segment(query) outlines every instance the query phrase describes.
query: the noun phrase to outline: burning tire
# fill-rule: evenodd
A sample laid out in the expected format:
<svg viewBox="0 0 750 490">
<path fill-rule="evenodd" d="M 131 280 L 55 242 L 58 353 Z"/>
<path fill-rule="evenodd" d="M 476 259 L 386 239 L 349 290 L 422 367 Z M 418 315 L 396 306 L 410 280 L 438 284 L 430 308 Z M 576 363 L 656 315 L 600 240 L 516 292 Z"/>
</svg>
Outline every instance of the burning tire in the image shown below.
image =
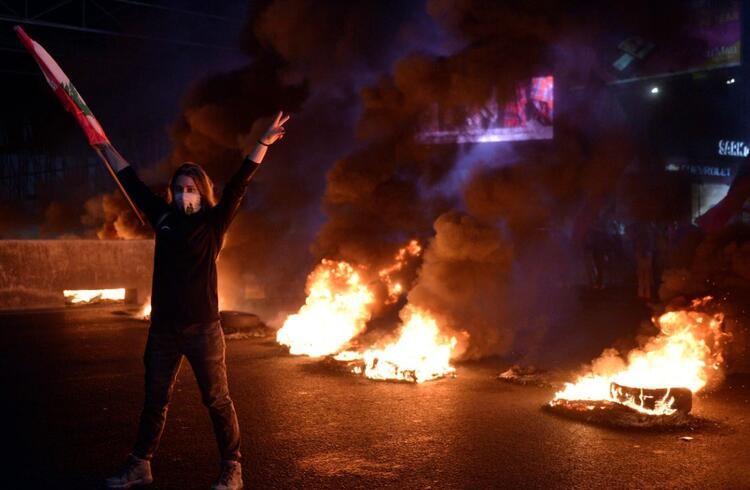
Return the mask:
<svg viewBox="0 0 750 490">
<path fill-rule="evenodd" d="M 222 328 L 227 335 L 238 334 L 244 334 L 251 337 L 266 337 L 270 335 L 270 330 L 262 321 L 258 316 L 250 313 L 235 311 L 221 311 L 220 314 Z"/>
<path fill-rule="evenodd" d="M 646 388 L 628 387 L 613 382 L 610 386 L 610 391 L 612 399 L 622 404 L 634 404 L 651 411 L 657 410 L 661 406 L 666 406 L 683 414 L 688 414 L 692 408 L 692 393 L 689 389 L 677 387 L 667 388 Z"/>
<path fill-rule="evenodd" d="M 546 404 L 543 409 L 554 415 L 590 424 L 619 428 L 665 431 L 691 429 L 698 429 L 708 425 L 707 421 L 679 411 L 669 415 L 653 415 L 647 414 L 617 402 L 605 400 L 566 400 L 558 399 Z"/>
</svg>

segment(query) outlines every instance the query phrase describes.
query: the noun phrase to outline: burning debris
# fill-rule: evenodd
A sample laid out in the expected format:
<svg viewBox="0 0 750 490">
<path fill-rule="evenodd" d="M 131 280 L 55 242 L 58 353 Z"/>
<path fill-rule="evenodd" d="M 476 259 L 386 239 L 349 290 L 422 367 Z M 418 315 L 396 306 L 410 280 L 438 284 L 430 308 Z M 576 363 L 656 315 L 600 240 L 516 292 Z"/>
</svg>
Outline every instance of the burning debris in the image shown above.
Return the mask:
<svg viewBox="0 0 750 490">
<path fill-rule="evenodd" d="M 297 313 L 289 316 L 277 334 L 277 343 L 288 346 L 291 354 L 317 357 L 336 353 L 346 346 L 350 340 L 363 332 L 371 315 L 370 307 L 374 301 L 374 294 L 370 287 L 363 281 L 362 271 L 343 261 L 335 261 L 324 259 L 309 276 L 307 288 L 308 294 L 306 302 Z"/>
<path fill-rule="evenodd" d="M 553 404 L 545 405 L 544 409 L 553 414 L 558 415 L 592 424 L 621 428 L 635 428 L 651 430 L 696 429 L 706 425 L 706 421 L 683 412 L 676 412 L 670 415 L 651 415 L 640 412 L 620 403 L 607 400 L 566 400 L 568 401 Z"/>
<path fill-rule="evenodd" d="M 613 382 L 610 386 L 610 396 L 617 402 L 627 406 L 631 406 L 636 402 L 635 406 L 648 411 L 658 413 L 672 414 L 677 412 L 687 414 L 692 410 L 692 391 L 687 388 L 676 387 L 668 388 L 655 388 L 629 387 Z"/>
<path fill-rule="evenodd" d="M 395 277 L 406 265 L 409 259 L 420 255 L 422 248 L 417 240 L 412 240 L 395 254 L 393 263 L 379 270 L 377 279 L 370 281 L 366 279 L 370 274 L 366 267 L 353 267 L 349 262 L 324 259 L 308 277 L 306 302 L 297 313 L 289 316 L 277 335 L 277 340 L 280 344 L 288 346 L 291 354 L 316 357 L 335 354 L 345 349 L 349 342 L 363 332 L 372 315 L 377 296 L 375 287 L 378 280 L 384 284 L 387 290 L 386 304 L 396 303 L 404 290 L 402 281 Z"/>
<path fill-rule="evenodd" d="M 92 304 L 104 302 L 126 302 L 126 288 L 115 288 L 113 289 L 83 290 L 64 290 L 63 293 L 66 304 L 74 305 L 85 304 Z"/>
<path fill-rule="evenodd" d="M 497 379 L 504 382 L 526 386 L 550 387 L 550 373 L 544 369 L 540 369 L 534 366 L 528 366 L 514 365 L 497 376 Z"/>
<path fill-rule="evenodd" d="M 689 309 L 664 313 L 653 322 L 661 331 L 641 347 L 630 351 L 624 359 L 613 349 L 606 350 L 591 366 L 589 372 L 578 378 L 575 383 L 566 383 L 564 389 L 556 393 L 549 407 L 555 411 L 572 415 L 588 414 L 583 418 L 596 421 L 602 412 L 614 412 L 612 418 L 620 418 L 625 414 L 633 415 L 635 425 L 643 425 L 650 421 L 657 424 L 683 421 L 692 408 L 692 395 L 720 381 L 723 361 L 723 349 L 728 336 L 723 330 L 723 313 L 705 313 L 713 298 L 707 297 L 693 301 Z"/>
<path fill-rule="evenodd" d="M 393 342 L 377 342 L 372 347 L 362 350 L 345 350 L 355 338 L 364 332 L 377 304 L 389 305 L 396 303 L 404 292 L 403 282 L 395 276 L 406 267 L 409 259 L 419 256 L 422 248 L 418 241 L 412 240 L 395 254 L 393 263 L 379 270 L 376 279 L 368 282 L 365 278 L 371 275 L 366 267 L 356 268 L 347 262 L 324 259 L 310 275 L 308 281 L 308 294 L 305 305 L 295 314 L 289 316 L 277 334 L 277 340 L 280 344 L 288 346 L 291 354 L 315 357 L 330 356 L 329 360 L 344 364 L 351 371 L 372 379 L 408 381 L 418 383 L 454 374 L 456 369 L 449 363 L 458 339 L 454 336 L 444 334 L 435 317 L 427 310 L 411 305 L 404 307 L 400 314 L 403 322 Z M 386 290 L 385 298 L 379 299 L 375 289 L 380 283 Z"/>
<path fill-rule="evenodd" d="M 149 297 L 140 310 L 138 314 L 139 318 L 143 319 L 144 320 L 149 321 L 151 316 L 151 302 L 150 297 Z"/>
<path fill-rule="evenodd" d="M 397 340 L 380 348 L 371 348 L 361 352 L 351 351 L 342 352 L 334 357 L 335 360 L 347 362 L 360 361 L 351 368 L 354 373 L 361 374 L 371 379 L 406 381 L 419 383 L 455 374 L 455 369 L 450 362 L 458 339 L 454 336 L 447 336 L 441 332 L 436 319 L 427 311 L 408 305 L 401 312 L 404 323 L 399 331 Z"/>
<path fill-rule="evenodd" d="M 407 260 L 411 257 L 416 257 L 420 255 L 422 251 L 422 247 L 417 240 L 411 240 L 407 245 L 399 250 L 394 258 L 395 262 L 390 266 L 380 270 L 378 274 L 381 280 L 387 286 L 388 297 L 385 304 L 392 304 L 396 302 L 404 291 L 403 283 L 393 278 L 393 275 L 399 272 L 405 267 Z"/>
</svg>

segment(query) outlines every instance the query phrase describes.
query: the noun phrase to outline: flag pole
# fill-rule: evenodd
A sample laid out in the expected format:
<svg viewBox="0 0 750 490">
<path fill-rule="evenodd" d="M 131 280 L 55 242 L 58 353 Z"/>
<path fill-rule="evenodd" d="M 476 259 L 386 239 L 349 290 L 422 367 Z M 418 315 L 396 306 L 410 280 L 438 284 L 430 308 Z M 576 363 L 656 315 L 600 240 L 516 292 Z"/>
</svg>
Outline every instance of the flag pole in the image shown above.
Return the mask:
<svg viewBox="0 0 750 490">
<path fill-rule="evenodd" d="M 92 147 L 99 157 L 115 182 L 141 224 L 145 226 L 146 223 L 141 213 L 121 183 L 110 163 L 99 147 L 91 145 Z"/>
<path fill-rule="evenodd" d="M 137 217 L 142 225 L 146 224 L 142 215 L 121 183 L 108 160 L 101 150 L 98 145 L 110 143 L 106 134 L 97 120 L 69 79 L 56 62 L 43 47 L 30 38 L 20 26 L 15 26 L 14 30 L 22 44 L 37 63 L 47 82 L 65 109 L 73 115 L 83 131 L 90 145 L 94 149 Z"/>
</svg>

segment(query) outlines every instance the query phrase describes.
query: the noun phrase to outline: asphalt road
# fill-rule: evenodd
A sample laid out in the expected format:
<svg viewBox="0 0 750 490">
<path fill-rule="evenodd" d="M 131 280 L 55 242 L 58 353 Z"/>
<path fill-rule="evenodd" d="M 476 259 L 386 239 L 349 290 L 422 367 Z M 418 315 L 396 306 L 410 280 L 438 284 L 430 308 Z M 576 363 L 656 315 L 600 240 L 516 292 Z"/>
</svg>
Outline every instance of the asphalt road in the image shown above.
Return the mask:
<svg viewBox="0 0 750 490">
<path fill-rule="evenodd" d="M 238 340 L 227 343 L 230 386 L 243 430 L 244 476 L 247 488 L 435 488 L 750 488 L 750 380 L 734 377 L 721 391 L 696 400 L 694 413 L 720 424 L 696 431 L 660 433 L 606 429 L 552 416 L 540 409 L 553 390 L 503 384 L 494 378 L 501 366 L 486 364 L 459 365 L 458 377 L 419 385 L 377 382 L 334 371 L 314 360 L 287 356 L 270 340 Z M 99 488 L 103 479 L 122 462 L 133 440 L 142 397 L 142 354 L 147 332 L 147 324 L 114 314 L 109 308 L 0 315 L 0 355 L 6 456 L 2 456 L 2 488 Z M 154 489 L 208 488 L 218 471 L 218 457 L 208 418 L 189 367 L 183 364 L 161 447 L 153 463 Z M 689 442 L 679 440 L 685 434 L 695 438 Z"/>
</svg>

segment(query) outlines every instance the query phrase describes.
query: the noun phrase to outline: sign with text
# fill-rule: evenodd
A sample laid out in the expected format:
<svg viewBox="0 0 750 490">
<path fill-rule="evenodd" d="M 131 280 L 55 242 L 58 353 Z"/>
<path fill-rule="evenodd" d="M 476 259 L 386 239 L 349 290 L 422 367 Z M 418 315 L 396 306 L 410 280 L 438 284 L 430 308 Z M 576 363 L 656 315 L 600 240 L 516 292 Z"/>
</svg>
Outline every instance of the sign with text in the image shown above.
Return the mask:
<svg viewBox="0 0 750 490">
<path fill-rule="evenodd" d="M 718 143 L 717 153 L 722 156 L 728 156 L 744 158 L 750 155 L 750 149 L 743 141 L 729 140 L 725 140 L 721 139 Z"/>
</svg>

